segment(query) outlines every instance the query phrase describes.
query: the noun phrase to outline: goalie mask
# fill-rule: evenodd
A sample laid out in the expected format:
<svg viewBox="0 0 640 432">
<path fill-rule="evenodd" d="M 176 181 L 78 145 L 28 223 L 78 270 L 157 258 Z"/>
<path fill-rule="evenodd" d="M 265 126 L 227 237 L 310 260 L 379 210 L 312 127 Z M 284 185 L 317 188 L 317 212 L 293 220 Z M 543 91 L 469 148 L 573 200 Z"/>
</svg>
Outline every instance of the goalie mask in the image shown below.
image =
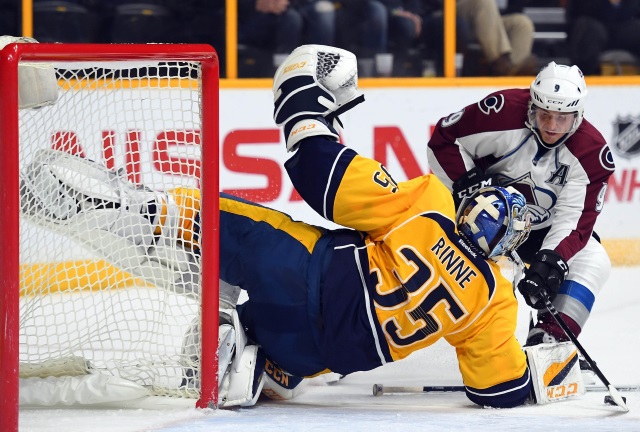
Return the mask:
<svg viewBox="0 0 640 432">
<path fill-rule="evenodd" d="M 565 142 L 579 127 L 583 119 L 585 101 L 588 94 L 584 77 L 580 69 L 576 66 L 559 65 L 554 62 L 551 62 L 541 70 L 530 86 L 530 99 L 526 126 L 531 129 L 540 143 L 547 148 L 554 148 Z"/>
<path fill-rule="evenodd" d="M 464 238 L 482 255 L 486 258 L 491 258 L 511 253 L 527 239 L 531 228 L 529 211 L 524 196 L 512 187 L 490 187 L 483 188 L 464 200 L 459 208 L 456 218 L 459 234 Z"/>
</svg>

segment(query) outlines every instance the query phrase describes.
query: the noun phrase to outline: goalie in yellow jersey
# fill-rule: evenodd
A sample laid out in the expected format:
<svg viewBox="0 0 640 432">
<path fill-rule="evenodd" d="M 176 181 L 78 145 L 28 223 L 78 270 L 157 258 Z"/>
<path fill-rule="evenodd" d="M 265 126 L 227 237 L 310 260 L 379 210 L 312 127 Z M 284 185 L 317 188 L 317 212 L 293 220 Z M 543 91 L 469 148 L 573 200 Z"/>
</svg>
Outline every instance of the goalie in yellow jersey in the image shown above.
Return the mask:
<svg viewBox="0 0 640 432">
<path fill-rule="evenodd" d="M 514 189 L 497 187 L 482 188 L 464 202 L 456 216 L 451 192 L 433 175 L 428 175 L 397 183 L 383 165 L 338 143 L 337 116 L 364 100 L 358 90 L 356 60 L 352 53 L 332 47 L 314 45 L 298 47 L 283 63 L 274 77 L 275 122 L 284 127 L 287 150 L 295 152 L 285 165 L 292 182 L 305 201 L 323 217 L 346 228 L 331 230 L 292 220 L 288 215 L 226 194 L 220 194 L 220 277 L 224 285 L 245 289 L 249 299 L 236 307 L 234 299 L 225 301 L 220 336 L 236 341 L 235 353 L 219 347 L 221 369 L 232 363 L 232 356 L 246 358 L 253 367 L 246 370 L 229 367 L 220 383 L 225 406 L 254 404 L 261 390 L 270 397 L 294 397 L 307 377 L 331 371 L 341 374 L 370 370 L 405 357 L 444 338 L 455 348 L 467 397 L 481 406 L 514 407 L 532 400 L 542 403 L 583 392 L 576 351 L 570 344 L 544 344 L 523 350 L 515 336 L 517 308 L 513 282 L 502 275 L 496 259 L 509 255 L 527 238 L 530 228 L 528 211 L 524 197 Z M 115 172 L 109 172 L 100 164 L 57 152 L 47 152 L 22 171 L 22 202 L 38 203 L 28 216 L 36 223 L 74 227 L 69 233 L 110 261 L 159 285 L 178 286 L 186 295 L 197 294 L 198 241 L 200 197 L 197 189 L 179 189 L 167 193 L 136 188 Z M 197 324 L 188 333 L 186 338 L 197 338 Z M 249 344 L 242 343 L 244 329 Z M 567 391 L 553 393 L 560 386 Z"/>
</svg>

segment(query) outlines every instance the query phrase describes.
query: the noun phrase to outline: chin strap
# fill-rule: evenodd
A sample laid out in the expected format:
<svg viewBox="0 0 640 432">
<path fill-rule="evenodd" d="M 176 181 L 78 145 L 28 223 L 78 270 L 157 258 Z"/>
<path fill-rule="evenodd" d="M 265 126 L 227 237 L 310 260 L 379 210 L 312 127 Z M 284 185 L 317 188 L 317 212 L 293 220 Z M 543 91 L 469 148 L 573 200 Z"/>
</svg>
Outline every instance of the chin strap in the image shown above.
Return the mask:
<svg viewBox="0 0 640 432">
<path fill-rule="evenodd" d="M 556 148 L 565 143 L 568 138 L 573 135 L 574 132 L 570 133 L 568 132 L 554 144 L 549 144 L 544 141 L 541 136 L 539 129 L 531 125 L 531 123 L 527 121 L 525 124 L 532 132 L 536 140 L 537 144 L 547 150 L 552 150 Z"/>
</svg>

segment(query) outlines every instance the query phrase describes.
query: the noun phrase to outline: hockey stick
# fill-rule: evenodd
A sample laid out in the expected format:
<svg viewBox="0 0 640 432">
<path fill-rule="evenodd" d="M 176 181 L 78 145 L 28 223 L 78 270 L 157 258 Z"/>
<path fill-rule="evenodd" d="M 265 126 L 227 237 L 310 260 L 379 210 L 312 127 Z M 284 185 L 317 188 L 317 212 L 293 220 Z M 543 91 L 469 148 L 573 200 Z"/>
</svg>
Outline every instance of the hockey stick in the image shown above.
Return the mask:
<svg viewBox="0 0 640 432">
<path fill-rule="evenodd" d="M 382 384 L 373 384 L 373 396 L 382 396 L 385 392 L 390 393 L 410 393 L 433 392 L 463 392 L 466 388 L 463 386 L 454 385 L 446 386 L 385 386 Z"/>
<path fill-rule="evenodd" d="M 373 384 L 373 396 L 381 396 L 385 394 L 398 393 L 414 393 L 447 392 L 465 392 L 465 386 L 459 385 L 437 386 L 385 386 L 382 384 Z M 640 392 L 640 386 L 634 385 L 630 385 L 626 386 L 619 386 L 618 391 Z M 587 386 L 586 389 L 589 392 L 603 391 L 608 390 L 604 387 L 591 387 Z"/>
<path fill-rule="evenodd" d="M 577 338 L 560 315 L 551 302 L 545 291 L 541 293 L 547 309 L 569 338 L 592 368 L 594 372 L 607 388 L 609 393 L 615 404 L 622 408 L 626 412 L 630 411 L 625 402 L 625 401 L 618 391 L 607 379 L 577 339 Z"/>
<path fill-rule="evenodd" d="M 544 289 L 540 293 L 547 309 L 554 319 L 562 329 L 585 359 L 592 368 L 594 372 L 607 388 L 613 402 L 627 412 L 629 411 L 625 401 L 616 388 L 612 385 L 610 383 L 582 346 L 575 335 L 555 308 Z M 515 250 L 511 252 L 512 258 L 521 269 L 525 269 L 525 265 Z"/>
</svg>

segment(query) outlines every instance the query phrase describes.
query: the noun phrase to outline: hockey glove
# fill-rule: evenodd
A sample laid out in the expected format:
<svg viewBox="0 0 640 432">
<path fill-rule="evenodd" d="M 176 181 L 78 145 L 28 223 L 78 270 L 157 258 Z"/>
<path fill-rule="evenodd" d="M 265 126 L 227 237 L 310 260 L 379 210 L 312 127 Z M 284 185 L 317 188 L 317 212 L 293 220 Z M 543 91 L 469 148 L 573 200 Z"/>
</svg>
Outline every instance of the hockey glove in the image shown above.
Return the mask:
<svg viewBox="0 0 640 432">
<path fill-rule="evenodd" d="M 338 115 L 350 109 L 365 99 L 357 89 L 357 63 L 355 54 L 342 49 L 320 45 L 304 45 L 294 50 L 279 67 L 274 77 L 273 91 L 274 97 L 274 121 L 280 126 L 284 126 L 284 134 L 288 151 L 294 151 L 301 140 L 307 137 L 317 135 L 325 135 L 337 140 L 338 135 L 335 129 Z M 318 121 L 318 117 L 324 117 L 326 122 Z"/>
<path fill-rule="evenodd" d="M 523 296 L 527 304 L 535 309 L 545 309 L 544 295 L 548 296 L 549 300 L 553 301 L 568 273 L 568 266 L 564 259 L 558 254 L 551 250 L 541 250 L 537 252 L 531 265 L 525 272 L 523 279 L 518 284 L 518 289 Z"/>
<path fill-rule="evenodd" d="M 480 168 L 474 167 L 453 183 L 452 189 L 455 208 L 458 209 L 464 198 L 470 196 L 478 190 L 483 187 L 494 185 L 494 186 L 499 185 L 497 181 L 484 173 Z"/>
</svg>

